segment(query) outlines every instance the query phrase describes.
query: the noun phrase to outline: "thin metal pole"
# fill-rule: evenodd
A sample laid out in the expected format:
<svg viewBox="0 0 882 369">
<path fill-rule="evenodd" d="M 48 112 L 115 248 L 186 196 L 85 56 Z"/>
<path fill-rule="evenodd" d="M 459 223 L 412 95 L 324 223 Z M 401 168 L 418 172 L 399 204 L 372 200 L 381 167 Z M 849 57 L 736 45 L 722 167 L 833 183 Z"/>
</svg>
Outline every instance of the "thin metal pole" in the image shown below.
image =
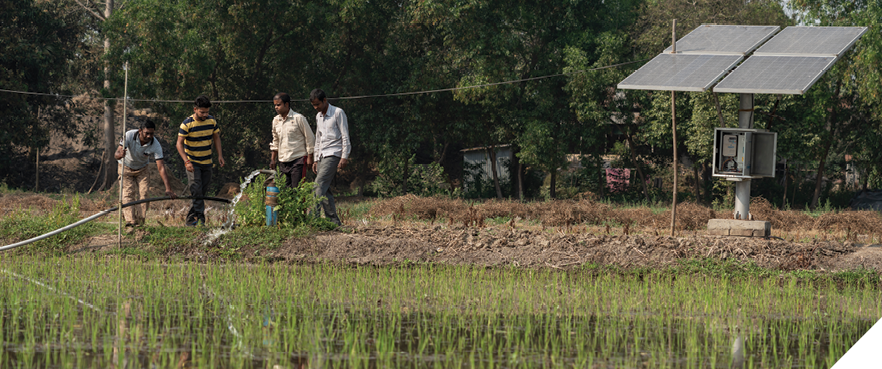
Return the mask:
<svg viewBox="0 0 882 369">
<path fill-rule="evenodd" d="M 118 224 L 118 249 L 121 249 L 121 242 L 122 238 L 121 233 L 123 226 L 123 193 L 125 165 L 125 154 L 124 154 L 120 171 L 119 190 L 119 201 Z M 127 148 L 126 131 L 126 124 L 127 114 L 126 110 L 127 104 L 127 93 L 128 71 L 128 62 L 125 62 L 124 67 L 125 72 L 124 89 L 123 109 L 122 126 L 122 137 L 124 152 Z"/>
<path fill-rule="evenodd" d="M 676 92 L 671 90 L 672 131 L 673 135 L 673 185 L 672 208 L 672 215 L 670 229 L 670 234 L 673 238 L 675 234 L 677 202 L 678 182 L 678 158 L 676 124 L 676 111 L 675 102 Z M 672 26 L 672 53 L 676 53 L 676 19 L 674 19 Z"/>
<path fill-rule="evenodd" d="M 36 149 L 36 169 L 35 188 L 35 192 L 39 192 L 39 166 L 40 150 L 38 146 Z"/>
</svg>

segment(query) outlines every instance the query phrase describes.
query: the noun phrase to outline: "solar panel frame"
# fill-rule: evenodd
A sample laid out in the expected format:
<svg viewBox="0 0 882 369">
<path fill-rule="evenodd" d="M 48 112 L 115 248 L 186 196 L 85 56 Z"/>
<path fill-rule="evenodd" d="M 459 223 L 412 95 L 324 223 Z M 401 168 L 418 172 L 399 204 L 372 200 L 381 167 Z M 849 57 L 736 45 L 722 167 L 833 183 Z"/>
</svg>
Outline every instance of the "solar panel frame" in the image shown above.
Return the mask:
<svg viewBox="0 0 882 369">
<path fill-rule="evenodd" d="M 857 42 L 860 37 L 867 31 L 867 27 L 818 27 L 792 26 L 786 28 L 769 40 L 755 51 L 753 55 L 760 56 L 770 56 L 774 55 L 793 56 L 840 56 Z"/>
<path fill-rule="evenodd" d="M 713 87 L 713 93 L 755 93 L 778 94 L 803 94 L 839 59 L 834 56 L 803 56 L 781 55 L 754 55 L 746 60 L 720 82 Z"/>
<path fill-rule="evenodd" d="M 701 25 L 676 42 L 677 53 L 688 54 L 709 54 L 744 55 L 752 51 L 774 36 L 780 28 L 779 26 L 748 26 L 726 25 Z M 671 53 L 672 47 L 668 46 L 663 53 Z"/>
<path fill-rule="evenodd" d="M 744 57 L 740 55 L 679 54 L 660 54 L 618 84 L 618 89 L 649 90 L 705 92 L 741 61 Z"/>
</svg>

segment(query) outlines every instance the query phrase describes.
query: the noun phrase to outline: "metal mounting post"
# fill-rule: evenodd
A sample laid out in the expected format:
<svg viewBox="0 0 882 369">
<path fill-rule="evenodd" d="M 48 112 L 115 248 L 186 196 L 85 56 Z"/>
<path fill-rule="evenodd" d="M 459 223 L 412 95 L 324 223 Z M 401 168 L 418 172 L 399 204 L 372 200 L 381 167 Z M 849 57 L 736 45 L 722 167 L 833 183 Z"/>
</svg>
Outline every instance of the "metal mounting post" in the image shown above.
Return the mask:
<svg viewBox="0 0 882 369">
<path fill-rule="evenodd" d="M 736 182 L 735 189 L 735 200 L 734 219 L 749 220 L 752 218 L 749 211 L 750 195 L 750 188 L 751 182 L 750 178 L 745 178 L 740 181 Z M 753 100 L 753 94 L 743 92 L 740 96 L 739 119 L 739 128 L 748 129 L 753 127 L 753 111 L 754 107 Z"/>
</svg>

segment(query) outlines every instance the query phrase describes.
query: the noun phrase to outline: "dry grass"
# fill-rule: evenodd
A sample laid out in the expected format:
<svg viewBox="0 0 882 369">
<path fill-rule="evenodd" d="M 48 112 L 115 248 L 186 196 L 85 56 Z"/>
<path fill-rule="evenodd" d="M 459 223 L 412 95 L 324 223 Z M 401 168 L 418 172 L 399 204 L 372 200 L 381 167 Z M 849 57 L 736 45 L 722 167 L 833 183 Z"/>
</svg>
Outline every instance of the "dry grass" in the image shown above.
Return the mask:
<svg viewBox="0 0 882 369">
<path fill-rule="evenodd" d="M 543 227 L 569 227 L 575 225 L 601 226 L 610 225 L 621 227 L 625 225 L 645 228 L 666 229 L 671 221 L 671 210 L 656 214 L 648 208 L 619 208 L 587 199 L 525 203 L 503 200 L 492 200 L 471 205 L 461 200 L 438 197 L 423 198 L 411 195 L 377 201 L 370 211 L 371 215 L 376 217 L 391 216 L 396 220 L 409 219 L 433 220 L 444 217 L 449 223 L 483 226 L 484 219 L 505 217 L 540 222 Z M 882 228 L 882 217 L 875 211 L 847 211 L 825 214 L 816 218 L 799 211 L 775 210 L 767 200 L 757 197 L 752 200 L 750 210 L 756 220 L 769 221 L 774 230 L 784 232 L 799 232 L 806 235 L 835 231 L 844 235 L 873 234 Z M 706 206 L 688 202 L 677 205 L 677 229 L 694 231 L 704 229 L 710 219 L 731 217 L 727 212 L 718 212 Z"/>
</svg>

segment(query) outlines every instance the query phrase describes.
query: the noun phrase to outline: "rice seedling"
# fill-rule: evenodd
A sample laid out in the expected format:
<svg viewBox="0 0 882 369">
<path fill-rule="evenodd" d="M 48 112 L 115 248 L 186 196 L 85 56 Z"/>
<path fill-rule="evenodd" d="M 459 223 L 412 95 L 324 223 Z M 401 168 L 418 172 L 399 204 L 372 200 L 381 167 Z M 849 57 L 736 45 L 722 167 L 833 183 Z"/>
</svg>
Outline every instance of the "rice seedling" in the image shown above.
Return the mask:
<svg viewBox="0 0 882 369">
<path fill-rule="evenodd" d="M 171 264 L 112 258 L 35 257 L 22 254 L 0 255 L 0 337 L 5 343 L 0 359 L 0 367 L 277 367 L 322 366 L 377 367 L 727 367 L 737 358 L 746 367 L 829 367 L 882 315 L 882 299 L 877 280 L 855 276 L 815 281 L 774 275 L 677 272 L 614 273 L 587 269 L 567 271 L 412 264 L 406 267 L 352 267 L 330 264 L 303 265 L 267 264 Z"/>
</svg>

